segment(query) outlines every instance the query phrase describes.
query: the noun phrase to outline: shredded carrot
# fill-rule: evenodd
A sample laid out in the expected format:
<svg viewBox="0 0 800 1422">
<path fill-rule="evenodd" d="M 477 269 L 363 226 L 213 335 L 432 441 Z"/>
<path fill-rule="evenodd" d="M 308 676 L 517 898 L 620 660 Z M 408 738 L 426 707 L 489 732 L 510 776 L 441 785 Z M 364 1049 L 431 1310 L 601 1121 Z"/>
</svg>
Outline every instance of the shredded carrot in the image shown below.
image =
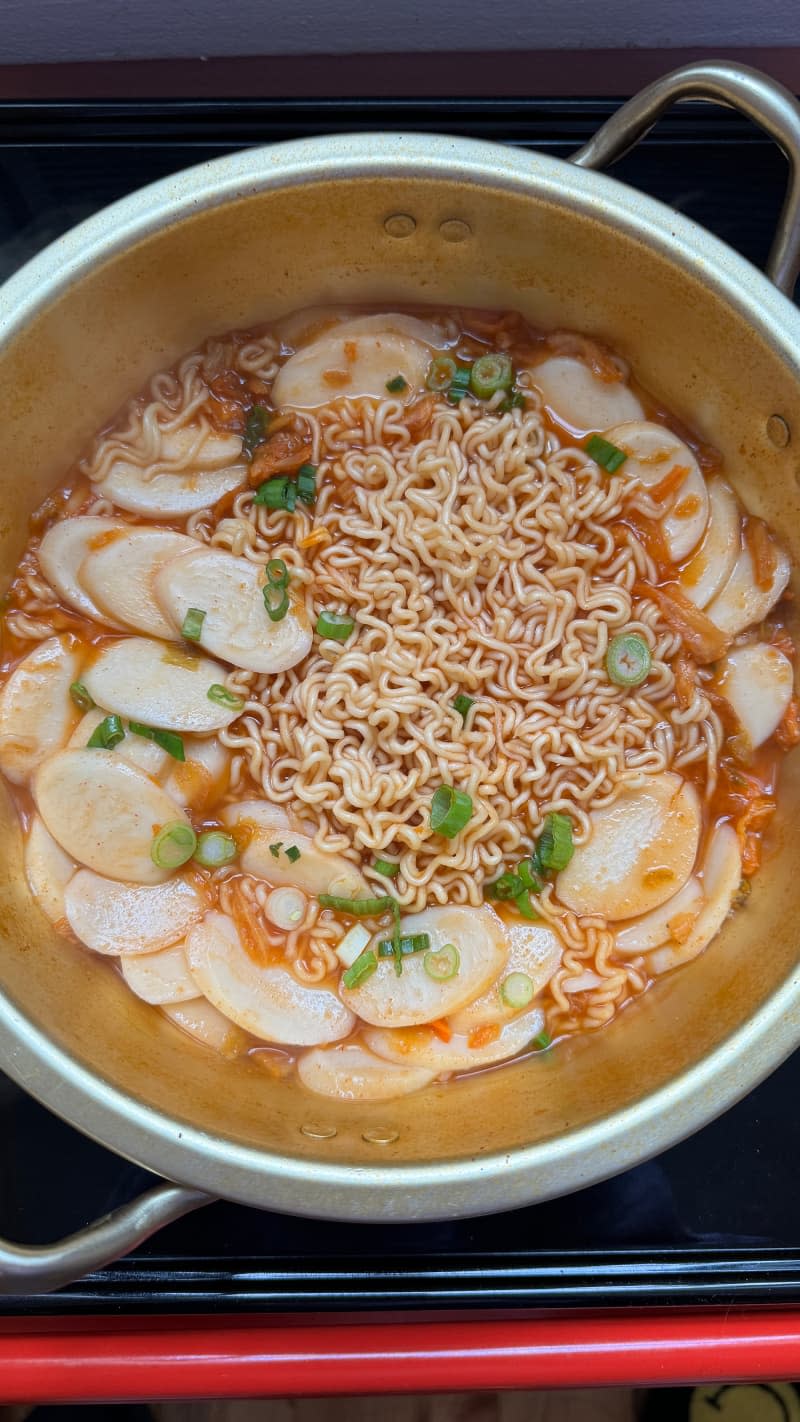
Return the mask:
<svg viewBox="0 0 800 1422">
<path fill-rule="evenodd" d="M 744 539 L 752 558 L 755 580 L 759 588 L 767 589 L 771 587 L 777 562 L 777 548 L 765 523 L 761 519 L 750 516 L 744 520 Z"/>
<path fill-rule="evenodd" d="M 800 743 L 800 704 L 794 695 L 789 703 L 776 733 L 776 740 L 783 750 L 787 750 Z"/>
<path fill-rule="evenodd" d="M 695 677 L 697 669 L 696 665 L 685 652 L 680 651 L 673 664 L 673 670 L 676 695 L 680 709 L 687 710 L 692 703 L 695 691 Z"/>
<path fill-rule="evenodd" d="M 622 545 L 630 540 L 630 534 L 634 536 L 654 562 L 659 576 L 667 575 L 673 571 L 668 548 L 660 524 L 635 511 L 628 511 L 623 522 L 613 525 L 613 534 L 616 542 Z"/>
<path fill-rule="evenodd" d="M 311 549 L 321 545 L 328 544 L 331 540 L 331 535 L 328 529 L 323 526 L 318 526 L 303 538 L 298 541 L 297 546 L 301 549 Z"/>
<path fill-rule="evenodd" d="M 441 1040 L 446 1043 L 450 1041 L 452 1037 L 452 1030 L 445 1019 L 438 1019 L 428 1024 L 430 1028 L 436 1035 Z"/>
<path fill-rule="evenodd" d="M 681 636 L 695 661 L 702 665 L 716 660 L 724 654 L 729 644 L 729 638 L 698 608 L 686 598 L 676 583 L 653 588 L 648 584 L 636 583 L 633 590 L 636 596 L 648 598 L 655 602 L 665 622 Z"/>
<path fill-rule="evenodd" d="M 685 481 L 690 471 L 688 466 L 675 465 L 659 482 L 651 486 L 647 491 L 652 499 L 659 503 L 665 502 L 670 496 L 678 491 Z"/>
<path fill-rule="evenodd" d="M 471 1031 L 468 1037 L 468 1047 L 473 1050 L 487 1046 L 496 1041 L 500 1035 L 500 1027 L 496 1024 L 485 1024 Z"/>
</svg>

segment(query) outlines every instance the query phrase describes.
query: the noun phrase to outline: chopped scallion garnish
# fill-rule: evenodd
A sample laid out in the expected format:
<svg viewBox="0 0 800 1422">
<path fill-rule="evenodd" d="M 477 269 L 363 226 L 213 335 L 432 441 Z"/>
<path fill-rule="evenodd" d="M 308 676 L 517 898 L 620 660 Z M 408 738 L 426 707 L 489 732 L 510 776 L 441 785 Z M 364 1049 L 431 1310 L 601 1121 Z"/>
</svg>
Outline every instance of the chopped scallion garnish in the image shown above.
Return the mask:
<svg viewBox="0 0 800 1422">
<path fill-rule="evenodd" d="M 458 404 L 460 400 L 470 393 L 470 383 L 471 367 L 458 367 L 454 374 L 447 393 L 447 400 L 453 404 Z"/>
<path fill-rule="evenodd" d="M 339 614 L 331 611 L 323 610 L 318 617 L 315 630 L 319 636 L 340 642 L 344 642 L 353 632 L 355 625 L 355 620 L 347 614 Z"/>
<path fill-rule="evenodd" d="M 94 709 L 96 704 L 84 684 L 77 681 L 70 685 L 69 690 L 70 697 L 78 709 L 84 712 Z"/>
<path fill-rule="evenodd" d="M 464 723 L 466 722 L 469 712 L 474 703 L 474 699 L 460 692 L 453 700 L 452 704 L 454 708 L 461 716 Z"/>
<path fill-rule="evenodd" d="M 530 976 L 523 972 L 512 972 L 502 983 L 500 989 L 500 996 L 505 1005 L 514 1010 L 519 1010 L 527 1006 L 531 1001 L 534 995 L 534 984 Z"/>
<path fill-rule="evenodd" d="M 294 512 L 296 506 L 298 491 L 296 483 L 286 475 L 279 475 L 271 478 L 260 485 L 253 499 L 254 505 L 264 506 L 271 510 Z"/>
<path fill-rule="evenodd" d="M 220 830 L 209 830 L 200 834 L 197 839 L 197 845 L 193 857 L 202 866 L 210 869 L 214 869 L 226 865 L 236 859 L 237 849 L 236 843 L 232 836 Z"/>
<path fill-rule="evenodd" d="M 644 637 L 637 633 L 631 632 L 615 636 L 609 644 L 605 659 L 606 670 L 610 680 L 616 685 L 625 688 L 640 686 L 647 678 L 652 667 L 652 656 L 649 646 Z"/>
<path fill-rule="evenodd" d="M 402 972 L 402 956 L 400 950 L 400 906 L 394 898 L 388 895 L 360 898 L 352 898 L 338 895 L 322 894 L 317 897 L 321 907 L 359 917 L 368 917 L 379 916 L 387 912 L 392 914 L 394 921 L 392 940 L 394 948 L 395 970 L 399 977 Z"/>
<path fill-rule="evenodd" d="M 552 1039 L 549 1033 L 545 1029 L 533 1039 L 531 1045 L 533 1049 L 541 1051 L 547 1050 L 552 1045 Z"/>
<path fill-rule="evenodd" d="M 403 936 L 399 939 L 401 956 L 408 956 L 430 949 L 430 936 L 426 932 L 412 935 Z M 378 957 L 387 957 L 394 956 L 396 950 L 393 940 L 383 939 L 378 942 Z"/>
<path fill-rule="evenodd" d="M 432 360 L 426 376 L 426 385 L 429 390 L 439 393 L 448 391 L 454 379 L 457 369 L 456 362 L 450 357 L 446 355 L 439 355 Z"/>
<path fill-rule="evenodd" d="M 131 733 L 151 741 L 158 745 L 179 762 L 185 762 L 185 755 L 184 744 L 181 736 L 173 732 L 149 727 L 141 723 L 130 721 L 128 727 Z"/>
<path fill-rule="evenodd" d="M 302 502 L 309 506 L 313 506 L 317 491 L 316 486 L 317 466 L 307 463 L 302 465 L 298 471 L 296 483 L 298 496 Z"/>
<path fill-rule="evenodd" d="M 375 859 L 373 869 L 379 874 L 388 878 L 394 878 L 399 871 L 399 864 L 382 858 Z"/>
<path fill-rule="evenodd" d="M 430 820 L 431 829 L 446 838 L 452 838 L 464 828 L 471 818 L 473 811 L 472 799 L 468 793 L 451 786 L 443 785 L 435 791 L 431 801 Z"/>
<path fill-rule="evenodd" d="M 99 748 L 111 750 L 123 740 L 125 735 L 121 719 L 118 715 L 112 714 L 107 716 L 100 722 L 92 733 L 87 743 L 87 748 Z"/>
<path fill-rule="evenodd" d="M 282 842 L 275 842 L 269 845 L 269 850 L 272 856 L 277 860 L 279 856 L 282 848 Z"/>
<path fill-rule="evenodd" d="M 199 641 L 202 631 L 203 625 L 206 615 L 205 611 L 194 607 L 188 609 L 181 628 L 181 634 L 186 640 L 195 641 Z"/>
<path fill-rule="evenodd" d="M 270 620 L 277 623 L 283 620 L 289 609 L 290 604 L 288 591 L 289 577 L 289 571 L 283 559 L 271 559 L 265 567 L 266 580 L 262 590 L 264 605 Z"/>
<path fill-rule="evenodd" d="M 585 447 L 586 451 L 594 461 L 609 473 L 615 473 L 628 458 L 627 454 L 609 441 L 598 435 L 592 435 L 587 441 Z"/>
<path fill-rule="evenodd" d="M 285 850 L 286 856 L 290 863 L 294 863 L 301 858 L 301 851 L 297 846 L 291 845 Z"/>
<path fill-rule="evenodd" d="M 232 710 L 240 711 L 244 708 L 245 702 L 243 698 L 231 692 L 224 686 L 220 684 L 212 684 L 209 688 L 207 694 L 208 699 L 215 703 Z"/>
<path fill-rule="evenodd" d="M 518 408 L 525 409 L 527 403 L 525 393 L 519 390 L 515 390 L 501 401 L 496 408 L 501 413 L 507 413 L 514 409 Z"/>
<path fill-rule="evenodd" d="M 470 385 L 473 393 L 480 399 L 489 399 L 499 390 L 510 390 L 513 382 L 513 370 L 510 357 L 505 353 L 485 354 L 474 361 L 470 373 Z"/>
<path fill-rule="evenodd" d="M 544 871 L 559 872 L 568 866 L 574 852 L 572 821 L 569 816 L 556 812 L 551 812 L 546 816 L 543 828 L 536 844 L 536 861 Z"/>
<path fill-rule="evenodd" d="M 365 950 L 343 974 L 342 982 L 346 989 L 355 989 L 375 973 L 378 965 L 376 955 L 370 950 Z"/>
<path fill-rule="evenodd" d="M 154 837 L 151 847 L 151 857 L 158 868 L 171 869 L 180 867 L 194 856 L 197 846 L 197 837 L 191 825 L 183 821 L 175 821 L 164 826 Z"/>
<path fill-rule="evenodd" d="M 438 982 L 447 981 L 456 975 L 460 966 L 460 955 L 455 945 L 448 943 L 438 950 L 428 950 L 423 960 L 423 966 L 428 976 Z"/>
<path fill-rule="evenodd" d="M 386 388 L 389 393 L 395 394 L 404 392 L 408 387 L 408 383 L 402 375 L 399 374 L 386 382 Z"/>
<path fill-rule="evenodd" d="M 270 418 L 270 413 L 263 405 L 255 405 L 248 414 L 242 443 L 243 453 L 246 459 L 251 460 L 256 448 L 265 440 Z"/>
</svg>

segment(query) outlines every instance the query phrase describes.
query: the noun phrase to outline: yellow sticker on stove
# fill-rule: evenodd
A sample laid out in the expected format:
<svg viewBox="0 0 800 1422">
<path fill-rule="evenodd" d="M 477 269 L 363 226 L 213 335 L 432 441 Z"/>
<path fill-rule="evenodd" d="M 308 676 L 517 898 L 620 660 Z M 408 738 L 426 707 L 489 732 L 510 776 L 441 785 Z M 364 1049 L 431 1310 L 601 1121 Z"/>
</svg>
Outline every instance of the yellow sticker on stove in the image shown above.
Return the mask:
<svg viewBox="0 0 800 1422">
<path fill-rule="evenodd" d="M 689 1422 L 800 1422 L 800 1399 L 794 1387 L 786 1383 L 710 1384 L 695 1389 L 690 1400 Z"/>
</svg>

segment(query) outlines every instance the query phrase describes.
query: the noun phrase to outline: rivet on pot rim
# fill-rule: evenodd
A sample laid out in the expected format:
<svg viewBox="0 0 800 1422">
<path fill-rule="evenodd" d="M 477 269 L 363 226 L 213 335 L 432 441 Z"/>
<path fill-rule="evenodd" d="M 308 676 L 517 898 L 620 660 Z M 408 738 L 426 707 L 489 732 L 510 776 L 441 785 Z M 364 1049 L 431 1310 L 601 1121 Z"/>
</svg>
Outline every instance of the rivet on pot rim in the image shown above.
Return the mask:
<svg viewBox="0 0 800 1422">
<path fill-rule="evenodd" d="M 384 229 L 388 235 L 394 238 L 404 238 L 412 235 L 416 228 L 416 220 L 409 214 L 399 213 L 388 216 L 384 222 Z"/>
<path fill-rule="evenodd" d="M 472 235 L 472 228 L 466 221 L 454 218 L 444 220 L 439 227 L 440 236 L 446 241 L 452 243 L 458 243 L 464 241 Z"/>
<path fill-rule="evenodd" d="M 301 1133 L 310 1139 L 319 1140 L 331 1139 L 337 1135 L 337 1129 L 335 1126 L 316 1123 L 305 1123 L 300 1128 Z"/>
<path fill-rule="evenodd" d="M 787 422 L 781 415 L 773 414 L 767 420 L 766 429 L 769 440 L 776 448 L 782 449 L 787 447 L 791 439 L 791 431 Z"/>
<path fill-rule="evenodd" d="M 362 1133 L 362 1138 L 366 1143 L 381 1145 L 388 1145 L 394 1143 L 399 1137 L 400 1131 L 391 1127 L 377 1126 L 367 1130 Z"/>
</svg>

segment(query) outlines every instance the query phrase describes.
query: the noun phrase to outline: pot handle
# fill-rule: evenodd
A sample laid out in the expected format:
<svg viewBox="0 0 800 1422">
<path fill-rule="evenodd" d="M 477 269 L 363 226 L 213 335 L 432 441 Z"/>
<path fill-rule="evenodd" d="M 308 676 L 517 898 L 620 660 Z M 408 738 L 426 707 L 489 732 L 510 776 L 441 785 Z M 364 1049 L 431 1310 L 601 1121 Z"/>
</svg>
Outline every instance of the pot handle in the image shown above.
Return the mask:
<svg viewBox="0 0 800 1422">
<path fill-rule="evenodd" d="M 786 195 L 766 266 L 767 274 L 782 292 L 791 298 L 800 268 L 800 104 L 785 86 L 749 66 L 727 61 L 695 62 L 660 77 L 623 105 L 571 159 L 576 165 L 594 170 L 612 164 L 633 147 L 673 103 L 689 100 L 704 100 L 732 108 L 746 115 L 773 138 L 789 161 L 790 171 Z"/>
<path fill-rule="evenodd" d="M 49 1245 L 35 1247 L 16 1245 L 0 1238 L 0 1295 L 31 1294 L 46 1293 L 74 1281 L 128 1253 L 158 1230 L 188 1213 L 212 1201 L 212 1197 L 198 1190 L 166 1184 L 162 1184 L 77 1232 Z"/>
</svg>

